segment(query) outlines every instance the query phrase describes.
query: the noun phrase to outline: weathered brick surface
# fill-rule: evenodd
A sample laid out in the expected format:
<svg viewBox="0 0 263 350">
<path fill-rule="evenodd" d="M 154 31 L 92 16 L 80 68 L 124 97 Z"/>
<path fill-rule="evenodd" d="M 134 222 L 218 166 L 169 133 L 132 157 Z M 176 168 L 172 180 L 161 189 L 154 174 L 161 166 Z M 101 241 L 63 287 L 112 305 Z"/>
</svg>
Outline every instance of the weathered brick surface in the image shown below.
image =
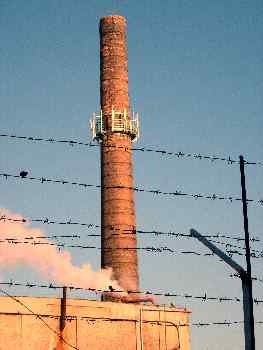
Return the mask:
<svg viewBox="0 0 263 350">
<path fill-rule="evenodd" d="M 136 234 L 127 234 L 127 230 L 135 231 L 136 226 L 136 222 L 133 190 L 125 188 L 107 188 L 116 186 L 133 187 L 133 175 L 131 145 L 131 140 L 129 135 L 113 133 L 109 130 L 104 138 L 101 147 L 101 183 L 103 187 L 101 193 L 102 238 L 102 256 L 101 261 L 102 267 L 112 267 L 114 276 L 119 282 L 122 287 L 129 290 L 139 290 L 138 265 L 137 250 L 108 250 L 105 248 L 137 248 Z M 126 22 L 124 17 L 118 16 L 108 16 L 102 18 L 100 22 L 100 53 L 101 104 L 101 108 L 105 117 L 104 124 L 111 126 L 110 117 L 112 108 L 118 111 L 129 110 L 128 81 L 128 72 L 126 38 Z"/>
<path fill-rule="evenodd" d="M 128 109 L 129 105 L 128 90 L 128 68 L 127 57 L 126 34 L 126 22 L 124 17 L 118 16 L 107 16 L 100 19 L 100 60 L 101 86 L 100 84 L 101 92 L 101 107 L 104 113 L 111 112 L 112 106 L 117 110 L 124 110 L 124 108 Z"/>
</svg>

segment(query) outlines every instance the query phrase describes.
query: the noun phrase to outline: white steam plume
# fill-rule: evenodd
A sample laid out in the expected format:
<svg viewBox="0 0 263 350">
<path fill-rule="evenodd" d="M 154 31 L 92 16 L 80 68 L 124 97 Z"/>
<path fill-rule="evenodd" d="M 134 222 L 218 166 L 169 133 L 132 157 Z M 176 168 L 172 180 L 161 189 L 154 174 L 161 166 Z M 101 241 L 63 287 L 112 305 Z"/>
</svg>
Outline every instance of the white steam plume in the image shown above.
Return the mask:
<svg viewBox="0 0 263 350">
<path fill-rule="evenodd" d="M 109 285 L 116 290 L 122 290 L 118 283 L 112 279 L 112 273 L 111 269 L 101 269 L 97 271 L 93 271 L 90 264 L 86 263 L 80 266 L 73 266 L 71 254 L 67 251 L 59 251 L 55 246 L 45 245 L 17 244 L 11 244 L 6 241 L 2 242 L 7 238 L 13 238 L 24 241 L 26 237 L 44 237 L 40 239 L 42 243 L 52 243 L 45 237 L 44 230 L 37 228 L 31 228 L 28 223 L 13 222 L 2 219 L 0 222 L 0 248 L 0 269 L 14 267 L 19 264 L 23 264 L 28 266 L 37 271 L 42 277 L 62 285 L 79 287 L 84 288 L 91 288 L 103 290 L 109 290 Z M 21 215 L 12 213 L 5 209 L 0 209 L 0 213 L 1 217 L 6 217 L 20 220 L 24 219 Z M 38 241 L 39 239 L 34 239 Z"/>
</svg>

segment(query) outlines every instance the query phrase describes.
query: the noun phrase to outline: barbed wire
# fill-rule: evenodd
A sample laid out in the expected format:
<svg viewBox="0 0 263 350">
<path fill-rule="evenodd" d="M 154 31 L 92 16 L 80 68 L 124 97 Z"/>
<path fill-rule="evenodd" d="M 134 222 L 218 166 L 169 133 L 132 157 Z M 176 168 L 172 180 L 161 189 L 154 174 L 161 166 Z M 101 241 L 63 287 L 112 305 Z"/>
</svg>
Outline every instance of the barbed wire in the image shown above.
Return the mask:
<svg viewBox="0 0 263 350">
<path fill-rule="evenodd" d="M 140 192 L 149 193 L 153 195 L 158 195 L 172 197 L 186 197 L 196 199 L 220 200 L 227 201 L 232 204 L 235 201 L 242 201 L 242 198 L 232 196 L 232 195 L 227 196 L 223 195 L 215 194 L 207 194 L 209 195 L 198 193 L 186 193 L 179 190 L 172 192 L 168 192 L 162 191 L 158 189 L 148 189 L 137 187 L 130 187 L 121 185 L 113 186 L 106 186 L 91 184 L 84 183 L 80 183 L 75 181 L 52 179 L 41 177 L 23 176 L 14 174 L 10 174 L 1 172 L 0 176 L 7 180 L 10 178 L 19 179 L 23 181 L 27 180 L 30 181 L 36 181 L 42 184 L 47 183 L 60 184 L 64 185 L 66 184 L 74 186 L 78 186 L 80 188 L 86 188 L 109 189 L 126 189 L 131 190 L 136 192 Z M 263 199 L 258 200 L 252 199 L 247 199 L 247 203 L 251 203 L 258 204 L 263 206 Z"/>
<path fill-rule="evenodd" d="M 35 236 L 23 237 L 24 240 L 43 239 L 51 239 L 68 238 L 73 239 L 78 238 L 80 240 L 81 236 L 77 234 L 72 234 L 74 235 L 59 235 Z M 213 239 L 209 239 L 210 242 L 220 244 L 226 246 L 226 248 L 231 248 L 231 247 L 239 249 L 245 250 L 246 248 L 242 246 L 239 246 L 224 242 L 212 240 Z M 1 235 L 0 238 L 0 242 L 6 241 L 10 241 L 15 242 L 22 238 L 20 237 L 6 237 L 1 239 Z M 86 234 L 85 237 L 101 237 L 101 234 Z M 176 237 L 194 238 L 190 233 L 189 235 L 183 234 L 178 234 L 181 235 Z M 115 235 L 124 237 L 128 233 L 119 233 L 117 234 L 112 234 L 112 236 L 116 236 Z M 263 251 L 258 250 L 254 249 L 251 249 L 252 252 L 255 253 L 263 254 Z M 1 222 L 1 218 L 0 216 L 0 220 Z"/>
<path fill-rule="evenodd" d="M 168 326 L 179 327 L 188 327 L 192 326 L 200 328 L 200 327 L 215 326 L 231 326 L 244 324 L 244 321 L 226 321 L 228 320 L 220 321 L 214 321 L 210 322 L 206 321 L 193 322 L 183 323 L 179 321 L 178 324 L 173 323 L 175 322 L 158 320 L 159 321 L 151 320 L 142 320 L 143 323 L 162 325 L 165 324 Z M 74 320 L 78 318 L 85 321 L 90 322 L 95 322 L 99 320 L 101 321 L 110 322 L 112 323 L 118 321 L 123 321 L 123 319 L 113 319 L 109 317 L 105 317 L 83 316 L 65 316 L 65 319 L 67 319 L 70 321 Z M 263 324 L 263 321 L 255 321 L 254 324 L 259 325 Z M 50 316 L 51 318 L 55 318 L 59 319 L 59 316 Z M 167 310 L 164 306 L 163 311 Z"/>
<path fill-rule="evenodd" d="M 177 297 L 185 299 L 192 299 L 199 300 L 204 302 L 209 301 L 213 301 L 221 303 L 224 302 L 235 302 L 239 303 L 242 302 L 242 298 L 237 297 L 217 296 L 209 296 L 206 291 L 203 295 L 195 295 L 188 293 L 184 293 L 182 294 L 174 292 L 152 291 L 127 291 L 127 293 L 131 295 L 134 294 L 149 295 L 167 297 Z M 11 287 L 19 287 L 47 289 L 62 289 L 66 286 L 61 286 L 51 283 L 47 284 L 43 284 L 28 282 L 20 282 L 11 280 L 4 282 L 0 282 L 0 285 Z M 109 285 L 110 289 L 102 289 L 90 288 L 78 287 L 70 285 L 66 287 L 71 291 L 80 291 L 91 292 L 96 294 L 111 293 L 122 293 L 124 290 L 115 290 Z M 252 299 L 256 305 L 263 303 L 263 300 L 257 298 Z"/>
<path fill-rule="evenodd" d="M 83 226 L 89 228 L 98 228 L 102 227 L 96 224 L 89 223 L 85 223 L 74 221 L 73 222 L 71 218 L 65 221 L 61 220 L 56 220 L 49 218 L 46 217 L 42 218 L 34 218 L 26 219 L 24 218 L 20 219 L 16 219 L 9 217 L 5 216 L 7 215 L 3 215 L 0 217 L 0 221 L 8 221 L 16 223 L 28 223 L 32 222 L 44 224 L 48 224 L 67 225 L 74 225 Z"/>
<path fill-rule="evenodd" d="M 77 221 L 71 218 L 67 219 L 61 219 L 59 220 L 51 218 L 45 217 L 41 218 L 17 219 L 12 218 L 5 215 L 1 215 L 1 209 L 0 211 L 0 221 L 7 221 L 17 223 L 31 223 L 33 222 L 42 224 L 69 225 L 73 225 L 86 227 L 89 229 L 96 228 L 100 229 L 103 227 L 99 225 L 91 223 L 85 223 Z M 116 228 L 112 226 L 106 226 L 104 227 L 114 232 L 118 232 L 121 231 L 121 233 L 112 233 L 112 235 L 120 235 L 125 234 L 129 235 L 140 234 L 151 234 L 155 236 L 167 236 L 176 237 L 195 238 L 189 233 L 184 233 L 172 231 L 162 232 L 164 231 L 154 230 L 130 229 L 124 229 Z M 240 241 L 244 241 L 245 239 L 241 237 L 235 237 L 220 233 L 218 233 L 209 235 L 204 233 L 203 237 L 208 238 L 223 238 L 227 239 Z M 262 242 L 258 237 L 253 237 L 249 240 L 254 243 L 257 242 Z M 102 235 L 98 234 L 85 235 L 88 236 L 93 236 L 98 237 Z"/>
<path fill-rule="evenodd" d="M 247 249 L 243 246 L 239 246 L 228 243 L 215 240 L 211 239 L 209 239 L 210 242 L 223 245 L 227 248 L 235 248 L 245 250 Z M 259 250 L 252 248 L 250 248 L 250 251 L 253 253 L 258 253 L 263 255 L 263 250 Z"/>
<path fill-rule="evenodd" d="M 232 240 L 235 240 L 239 242 L 241 241 L 245 241 L 245 238 L 241 237 L 230 236 L 227 234 L 219 233 L 215 233 L 217 234 L 209 235 L 203 235 L 203 237 L 210 238 L 220 238 Z M 261 242 L 261 240 L 257 237 L 253 237 L 249 239 L 249 241 L 254 243 L 255 242 Z"/>
<path fill-rule="evenodd" d="M 159 154 L 163 156 L 171 157 L 175 157 L 177 159 L 183 158 L 201 160 L 208 160 L 212 162 L 220 161 L 228 164 L 229 165 L 236 164 L 240 164 L 239 160 L 235 159 L 232 156 L 224 157 L 213 155 L 205 155 L 198 153 L 193 153 L 178 151 L 180 152 L 173 152 L 163 149 L 153 148 L 145 146 L 141 147 L 133 147 L 132 150 L 135 151 L 147 153 L 155 153 Z M 99 147 L 100 145 L 89 142 L 87 143 L 75 140 L 69 139 L 60 139 L 49 137 L 50 138 L 45 138 L 33 136 L 22 136 L 11 134 L 6 133 L 2 133 L 0 136 L 1 137 L 18 140 L 22 140 L 32 142 L 43 142 L 51 144 L 55 144 L 57 143 L 62 144 L 66 144 L 72 146 L 80 146 L 92 148 L 95 147 Z M 254 165 L 263 166 L 263 161 L 245 161 L 245 165 Z M 105 145 L 103 147 L 123 149 L 127 152 L 128 148 L 123 146 Z"/>
<path fill-rule="evenodd" d="M 191 323 L 190 325 L 199 327 L 208 326 L 214 326 L 212 325 L 221 326 L 230 326 L 235 325 L 244 324 L 244 321 L 230 321 L 224 320 L 226 321 L 212 322 L 203 322 Z M 253 323 L 258 324 L 263 324 L 263 321 L 256 321 Z M 181 324 L 180 326 L 182 326 Z M 186 325 L 187 327 L 187 324 Z"/>
<path fill-rule="evenodd" d="M 263 278 L 257 277 L 258 276 L 253 276 L 250 278 L 254 281 L 263 282 Z M 240 275 L 236 273 L 233 273 L 229 275 L 231 278 L 241 278 L 241 277 Z"/>
<path fill-rule="evenodd" d="M 33 310 L 20 300 L 17 298 L 9 294 L 9 293 L 2 289 L 0 289 L 0 292 L 4 294 L 19 304 L 37 318 L 52 332 L 64 343 L 71 348 L 77 350 L 79 350 L 79 348 L 74 346 L 64 339 L 64 337 L 49 325 L 44 319 L 44 317 L 39 314 L 36 314 Z"/>
<path fill-rule="evenodd" d="M 66 341 L 63 337 L 61 333 L 59 333 L 51 327 L 49 325 L 45 320 L 45 318 L 57 319 L 58 320 L 62 318 L 61 314 L 57 316 L 53 315 L 43 315 L 35 313 L 32 309 L 16 297 L 13 296 L 4 290 L 0 289 L 1 292 L 19 304 L 37 318 L 64 343 L 75 350 L 79 350 L 78 348 Z M 187 327 L 191 326 L 201 328 L 199 327 L 218 326 L 234 326 L 244 324 L 244 321 L 231 321 L 226 320 L 222 321 L 203 321 L 187 322 L 181 323 L 179 320 L 178 324 L 171 323 L 170 326 L 181 327 Z M 78 316 L 67 315 L 62 317 L 65 320 L 70 321 L 78 319 L 89 322 L 104 321 L 110 322 L 123 321 L 122 319 L 113 319 L 109 317 Z M 145 320 L 142 322 L 147 323 L 156 324 L 160 325 L 168 322 L 164 321 Z M 27 287 L 31 288 L 35 286 L 43 287 L 44 285 L 35 285 L 27 283 Z M 230 301 L 229 298 L 218 298 L 219 302 L 222 303 L 222 301 Z M 254 321 L 255 325 L 262 325 L 263 321 Z M 203 301 L 207 301 L 209 297 L 205 294 L 202 299 Z M 10 286 L 19 285 L 17 283 L 9 282 L 8 285 Z M 59 288 L 56 286 L 50 285 L 48 286 L 46 285 L 45 287 L 50 288 Z M 261 301 L 254 299 L 255 304 L 258 305 Z M 1 285 L 6 285 L 6 282 L 0 282 Z M 189 298 L 189 295 L 183 295 L 183 297 Z M 233 300 L 240 302 L 239 298 Z M 175 307 L 172 303 L 170 307 Z M 190 296 L 193 298 L 200 298 L 196 297 Z M 60 289 L 64 287 L 59 287 Z M 71 289 L 73 287 L 68 287 Z M 21 286 L 20 282 L 19 286 Z M 165 305 L 164 310 L 165 312 Z M 146 293 L 149 294 L 149 292 Z"/>
<path fill-rule="evenodd" d="M 23 237 L 24 240 L 33 240 L 33 239 L 59 239 L 59 238 L 70 238 L 71 239 L 77 238 L 80 239 L 81 237 L 81 236 L 76 234 L 75 235 L 47 235 L 47 236 L 30 236 L 30 237 Z M 226 248 L 237 248 L 237 249 L 245 250 L 245 247 L 240 247 L 240 246 L 233 245 L 228 243 L 212 240 L 210 238 L 208 241 L 226 246 Z M 11 243 L 22 243 L 22 242 L 19 241 L 21 239 L 21 237 L 5 237 L 5 238 L 1 238 L 1 236 L 0 236 L 0 241 L 1 243 L 7 241 Z M 260 251 L 261 250 L 251 249 L 252 254 L 254 254 L 255 255 L 257 253 L 261 254 L 261 256 L 263 256 L 263 250 Z M 100 234 L 87 234 L 86 237 L 101 237 L 101 235 Z M 186 237 L 186 238 L 193 238 L 193 236 L 192 235 L 187 236 L 183 234 L 183 237 Z M 119 233 L 117 235 L 122 237 L 127 234 L 126 233 L 122 234 Z M 33 244 L 36 244 L 34 241 Z M 37 244 L 41 244 L 41 243 L 37 243 Z M 46 243 L 42 243 L 42 244 L 46 244 Z M 64 244 L 64 243 L 60 243 L 60 244 Z M 23 242 L 23 243 L 26 243 L 26 242 Z M 0 219 L 1 220 L 1 218 Z"/>
<path fill-rule="evenodd" d="M 231 326 L 244 324 L 244 321 L 226 321 L 228 320 L 220 321 L 216 321 L 212 322 L 202 321 L 197 322 L 181 323 L 180 321 L 176 324 L 172 322 L 166 321 L 159 321 L 150 320 L 152 321 L 145 320 L 141 321 L 144 323 L 155 324 L 161 325 L 165 323 L 171 326 L 178 327 L 188 327 L 192 326 L 197 327 L 218 326 Z M 116 319 L 97 317 L 83 316 L 79 319 L 84 320 L 90 322 L 96 322 L 97 320 L 101 320 L 111 322 L 115 322 L 116 320 Z M 254 323 L 258 325 L 259 325 L 263 324 L 263 321 L 255 321 Z M 117 320 L 118 321 L 122 321 L 121 319 L 117 319 Z M 164 307 L 163 311 L 167 310 Z"/>
<path fill-rule="evenodd" d="M 170 321 L 154 320 L 142 320 L 141 322 L 150 324 L 154 324 L 161 325 L 166 324 L 167 326 L 180 327 L 187 327 L 191 326 L 201 328 L 199 327 L 216 326 L 231 326 L 244 324 L 244 321 L 230 321 L 226 320 L 222 321 L 199 321 L 184 323 L 180 322 L 180 321 L 176 324 Z M 90 323 L 90 322 L 94 323 L 98 321 L 108 322 L 112 323 L 117 322 L 126 321 L 126 319 L 118 318 L 114 318 L 99 316 L 98 317 L 92 316 L 68 315 L 63 316 L 59 315 L 38 314 L 34 313 L 32 315 L 38 318 L 42 318 L 44 320 L 45 318 L 58 320 L 61 319 L 71 322 L 71 321 L 80 320 Z M 257 325 L 262 325 L 263 321 L 255 321 L 254 324 Z M 162 305 L 156 305 L 159 307 L 163 307 L 163 311 L 166 311 L 168 309 Z M 13 299 L 13 296 L 6 293 L 6 295 Z M 56 333 L 60 339 L 62 336 Z M 23 306 L 27 306 L 25 304 L 21 302 Z M 73 349 L 79 350 L 77 347 Z M 20 304 L 20 300 L 16 298 L 19 302 Z"/>
<path fill-rule="evenodd" d="M 81 238 L 81 236 L 76 234 L 72 234 L 74 235 L 56 235 L 38 236 L 32 236 L 24 237 L 22 238 L 26 240 L 41 239 L 53 239 L 66 238 L 70 238 L 72 239 L 77 238 Z M 0 239 L 1 241 L 5 240 L 9 241 L 13 241 L 21 239 L 21 237 L 9 237 L 1 238 L 1 233 L 0 235 Z M 97 236 L 99 236 L 98 234 Z"/>
<path fill-rule="evenodd" d="M 157 247 L 153 246 L 139 247 L 105 247 L 103 248 L 95 246 L 86 245 L 78 244 L 79 245 L 61 243 L 57 242 L 56 243 L 48 242 L 27 240 L 23 241 L 15 239 L 3 238 L 5 239 L 0 239 L 0 243 L 6 243 L 12 245 L 23 244 L 27 244 L 37 246 L 45 245 L 48 246 L 54 246 L 58 248 L 58 249 L 62 248 L 85 249 L 93 249 L 107 251 L 126 250 L 130 250 L 143 251 L 155 253 L 165 253 L 189 255 L 204 256 L 202 257 L 213 256 L 217 255 L 213 253 L 203 253 L 191 250 L 183 250 L 181 251 L 175 250 L 167 246 L 163 246 Z M 245 254 L 237 250 L 227 250 L 226 248 L 226 253 L 231 257 L 234 255 L 244 256 Z M 259 259 L 263 257 L 263 252 L 259 253 L 257 256 L 255 252 L 250 254 L 251 258 Z"/>
<path fill-rule="evenodd" d="M 125 250 L 131 250 L 151 252 L 156 253 L 160 253 L 167 252 L 167 253 L 192 255 L 201 256 L 214 256 L 214 254 L 212 253 L 202 253 L 194 251 L 176 251 L 166 246 L 158 247 L 149 246 L 145 247 L 118 247 L 112 248 L 114 247 L 103 248 L 95 246 L 87 245 L 78 245 L 61 243 L 57 243 L 37 241 L 20 241 L 16 240 L 2 239 L 4 240 L 0 240 L 0 243 L 4 243 L 12 245 L 25 244 L 37 246 L 45 245 L 48 246 L 53 246 L 58 248 L 64 248 L 87 249 L 92 249 L 108 251 Z M 241 255 L 241 253 L 237 252 L 235 253 Z"/>
</svg>

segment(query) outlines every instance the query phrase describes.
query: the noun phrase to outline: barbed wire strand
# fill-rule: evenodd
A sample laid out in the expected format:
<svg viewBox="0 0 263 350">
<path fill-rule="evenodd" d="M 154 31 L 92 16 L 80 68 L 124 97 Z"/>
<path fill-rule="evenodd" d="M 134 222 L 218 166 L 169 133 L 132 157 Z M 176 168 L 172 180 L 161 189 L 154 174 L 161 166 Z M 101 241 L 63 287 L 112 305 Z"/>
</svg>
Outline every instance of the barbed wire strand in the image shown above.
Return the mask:
<svg viewBox="0 0 263 350">
<path fill-rule="evenodd" d="M 180 294 L 173 292 L 167 292 L 159 291 L 161 292 L 153 291 L 127 291 L 128 294 L 135 294 L 148 295 L 168 297 L 178 297 L 186 299 L 192 299 L 199 300 L 204 302 L 208 301 L 212 301 L 221 303 L 226 302 L 235 302 L 239 303 L 242 302 L 242 298 L 237 297 L 217 296 L 209 296 L 206 291 L 203 295 L 196 296 L 189 293 Z M 7 282 L 0 282 L 0 284 L 9 287 L 18 287 L 35 288 L 54 289 L 54 290 L 58 289 L 62 289 L 64 287 L 52 283 L 48 284 L 41 284 L 29 282 L 24 283 L 11 280 Z M 115 290 L 111 288 L 106 290 L 102 289 L 90 288 L 78 287 L 70 285 L 66 287 L 71 291 L 82 291 L 91 292 L 96 294 L 111 293 L 120 293 L 124 290 Z M 254 298 L 254 303 L 257 305 L 263 303 L 263 300 L 258 298 Z"/>
<path fill-rule="evenodd" d="M 217 255 L 213 253 L 203 253 L 191 250 L 183 250 L 181 251 L 175 250 L 167 246 L 163 246 L 157 247 L 153 246 L 139 247 L 105 247 L 103 248 L 95 246 L 85 245 L 77 244 L 79 245 L 68 244 L 56 242 L 57 243 L 38 241 L 34 241 L 28 240 L 22 241 L 6 239 L 0 239 L 0 244 L 7 244 L 12 245 L 23 244 L 27 244 L 35 246 L 47 245 L 48 246 L 53 246 L 59 249 L 62 248 L 89 249 L 93 249 L 107 251 L 126 250 L 130 250 L 143 251 L 155 253 L 168 253 L 175 254 L 192 255 L 204 257 L 211 256 L 216 257 Z M 234 255 L 245 256 L 245 253 L 241 253 L 240 251 L 236 250 L 232 250 L 226 249 L 226 253 L 231 257 Z M 263 258 L 263 252 L 259 253 L 257 256 L 255 252 L 250 254 L 251 258 L 258 259 Z"/>
<path fill-rule="evenodd" d="M 173 322 L 157 320 L 159 321 L 150 320 L 152 321 L 146 320 L 141 321 L 144 323 L 155 324 L 161 325 L 165 323 L 167 326 L 184 327 L 188 327 L 192 326 L 197 327 L 215 326 L 231 326 L 244 324 L 244 321 L 226 321 L 228 320 L 220 321 L 215 321 L 211 322 L 203 321 L 196 322 L 182 323 L 179 321 L 178 325 Z M 98 320 L 102 320 L 106 322 L 111 322 L 122 321 L 122 319 L 114 319 L 103 317 L 102 317 L 83 316 L 79 318 L 88 322 L 95 322 Z M 254 324 L 259 325 L 263 324 L 263 321 L 255 321 Z M 76 319 L 76 316 L 65 316 L 68 317 L 70 321 L 71 320 Z M 57 317 L 58 319 L 58 316 L 50 316 L 53 317 Z"/>
<path fill-rule="evenodd" d="M 196 199 L 206 199 L 215 201 L 216 200 L 220 200 L 227 201 L 232 204 L 235 201 L 242 201 L 242 198 L 231 196 L 233 195 L 226 196 L 224 195 L 214 194 L 188 193 L 177 190 L 173 192 L 168 192 L 162 191 L 158 189 L 148 189 L 137 187 L 130 187 L 121 185 L 113 186 L 106 186 L 91 184 L 84 183 L 80 183 L 75 181 L 52 179 L 41 177 L 24 176 L 13 174 L 9 174 L 1 171 L 0 176 L 7 180 L 11 178 L 20 180 L 25 181 L 25 180 L 32 181 L 36 181 L 42 184 L 47 183 L 60 184 L 64 185 L 66 184 L 74 186 L 78 186 L 80 188 L 85 189 L 89 188 L 104 189 L 126 189 L 134 191 L 140 193 L 145 192 L 143 193 L 148 193 L 154 195 L 173 197 L 186 197 Z M 255 200 L 257 199 L 247 199 L 247 203 L 251 203 L 263 205 L 263 199 Z"/>
<path fill-rule="evenodd" d="M 162 325 L 165 323 L 167 326 L 180 327 L 187 327 L 191 326 L 201 328 L 199 327 L 216 326 L 231 326 L 244 324 L 244 321 L 226 321 L 228 320 L 220 321 L 199 321 L 184 323 L 179 322 L 177 325 L 173 322 L 158 320 L 142 320 L 143 323 Z M 116 322 L 126 321 L 126 319 L 116 318 L 105 317 L 99 316 L 98 317 L 92 316 L 67 315 L 62 317 L 65 320 L 70 321 L 81 320 L 90 323 L 90 322 L 94 323 L 99 320 L 100 321 L 113 323 Z M 59 320 L 61 316 L 54 315 L 50 315 L 34 314 L 35 316 L 39 316 L 43 318 L 47 318 Z M 263 321 L 255 321 L 254 323 L 257 325 L 262 325 Z"/>
<path fill-rule="evenodd" d="M 198 153 L 193 153 L 178 151 L 180 152 L 173 152 L 163 149 L 159 149 L 156 147 L 153 148 L 145 146 L 140 147 L 133 147 L 132 150 L 135 151 L 147 153 L 155 153 L 161 155 L 161 156 L 174 157 L 178 159 L 183 158 L 201 160 L 208 160 L 212 162 L 220 161 L 225 162 L 229 165 L 235 164 L 239 164 L 239 160 L 237 160 L 230 156 L 226 157 L 217 156 L 213 155 L 205 155 Z M 94 147 L 98 147 L 101 145 L 90 142 L 87 143 L 75 140 L 69 139 L 60 139 L 49 137 L 50 138 L 45 138 L 33 136 L 22 136 L 11 134 L 6 133 L 2 133 L 0 136 L 1 137 L 18 140 L 22 140 L 32 142 L 43 142 L 51 144 L 59 143 L 60 144 L 67 144 L 71 146 L 80 146 L 92 148 Z M 263 161 L 245 161 L 245 165 L 252 165 L 263 166 Z M 127 152 L 128 148 L 123 146 L 108 145 L 103 147 L 123 149 Z"/>
<path fill-rule="evenodd" d="M 71 235 L 59 235 L 35 236 L 23 237 L 24 240 L 31 240 L 31 241 L 35 239 L 56 239 L 56 240 L 60 238 L 69 238 L 72 240 L 78 238 L 79 240 L 82 236 L 75 234 Z M 208 239 L 209 242 L 223 245 L 227 248 L 235 248 L 245 250 L 246 248 L 242 246 L 239 246 L 224 242 L 218 241 L 219 240 Z M 0 240 L 1 242 L 6 241 L 14 242 L 18 241 L 22 238 L 20 237 L 7 237 L 1 238 L 1 236 L 0 235 Z M 263 254 L 263 250 L 259 250 L 250 248 L 252 253 L 256 253 Z M 85 237 L 101 237 L 101 234 L 87 234 L 89 235 L 85 235 Z M 191 238 L 196 238 L 191 235 L 191 234 L 187 236 L 183 234 L 182 235 L 183 237 L 188 239 Z M 127 233 L 118 233 L 117 236 L 119 236 L 123 237 L 127 235 Z M 177 238 L 181 238 L 181 236 L 177 236 Z M 112 234 L 113 237 L 116 234 Z M 0 216 L 0 220 L 1 222 L 1 218 Z"/>
<path fill-rule="evenodd" d="M 263 282 L 263 278 L 255 276 L 252 276 L 252 281 Z M 241 278 L 239 274 L 235 273 L 233 273 L 229 275 L 231 278 Z"/>
<path fill-rule="evenodd" d="M 81 226 L 85 227 L 89 229 L 96 228 L 100 229 L 101 227 L 100 225 L 91 223 L 85 223 L 77 221 L 74 219 L 70 218 L 66 220 L 64 219 L 56 220 L 58 219 L 49 218 L 45 217 L 41 218 L 17 219 L 12 218 L 5 215 L 1 215 L 1 210 L 0 212 L 0 221 L 7 221 L 17 223 L 22 223 L 24 224 L 33 222 L 42 224 L 69 225 L 74 225 Z M 122 231 L 121 235 L 124 234 L 151 234 L 155 236 L 167 236 L 178 237 L 195 238 L 189 233 L 182 233 L 173 231 L 169 231 L 165 232 L 157 230 L 128 229 L 124 229 L 116 228 L 112 226 L 104 226 L 113 232 L 117 232 Z M 225 234 L 219 233 L 210 235 L 206 234 L 202 235 L 206 238 L 222 238 L 239 241 L 244 241 L 244 238 L 231 236 Z M 249 240 L 254 243 L 257 242 L 262 242 L 258 237 L 253 237 Z M 86 236 L 94 236 L 99 237 L 101 234 L 92 234 Z M 120 233 L 114 233 L 111 235 L 120 235 Z"/>
<path fill-rule="evenodd" d="M 211 239 L 207 240 L 210 241 L 210 242 L 223 245 L 227 248 L 235 248 L 239 249 L 246 250 L 246 248 L 242 246 L 239 246 L 224 242 L 223 242 L 216 240 Z M 258 253 L 263 255 L 263 250 L 259 250 L 252 248 L 250 249 L 252 253 Z"/>
</svg>

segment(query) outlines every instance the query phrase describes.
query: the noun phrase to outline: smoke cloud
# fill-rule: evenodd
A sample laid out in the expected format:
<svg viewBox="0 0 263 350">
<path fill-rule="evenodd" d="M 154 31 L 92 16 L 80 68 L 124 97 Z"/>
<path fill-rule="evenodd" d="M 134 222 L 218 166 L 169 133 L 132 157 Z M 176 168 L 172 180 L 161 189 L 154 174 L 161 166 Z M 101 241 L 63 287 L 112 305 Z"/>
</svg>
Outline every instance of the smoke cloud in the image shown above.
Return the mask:
<svg viewBox="0 0 263 350">
<path fill-rule="evenodd" d="M 103 290 L 109 290 L 109 285 L 116 290 L 122 290 L 118 283 L 112 279 L 112 273 L 111 269 L 101 269 L 97 271 L 93 271 L 90 264 L 86 263 L 80 266 L 73 265 L 71 254 L 67 251 L 59 251 L 56 246 L 44 245 L 18 244 L 11 244 L 4 240 L 7 238 L 14 238 L 20 241 L 25 241 L 25 237 L 44 237 L 33 239 L 33 241 L 40 241 L 43 243 L 53 243 L 45 237 L 44 231 L 39 228 L 33 228 L 27 223 L 13 222 L 1 219 L 0 224 L 0 269 L 7 268 L 14 268 L 20 264 L 26 265 L 37 271 L 41 277 L 61 285 L 70 286 L 74 286 L 84 288 L 91 288 Z M 5 209 L 0 209 L 1 218 L 6 217 L 18 220 L 24 219 L 21 215 L 12 213 Z M 127 293 L 119 293 L 124 296 Z"/>
</svg>

